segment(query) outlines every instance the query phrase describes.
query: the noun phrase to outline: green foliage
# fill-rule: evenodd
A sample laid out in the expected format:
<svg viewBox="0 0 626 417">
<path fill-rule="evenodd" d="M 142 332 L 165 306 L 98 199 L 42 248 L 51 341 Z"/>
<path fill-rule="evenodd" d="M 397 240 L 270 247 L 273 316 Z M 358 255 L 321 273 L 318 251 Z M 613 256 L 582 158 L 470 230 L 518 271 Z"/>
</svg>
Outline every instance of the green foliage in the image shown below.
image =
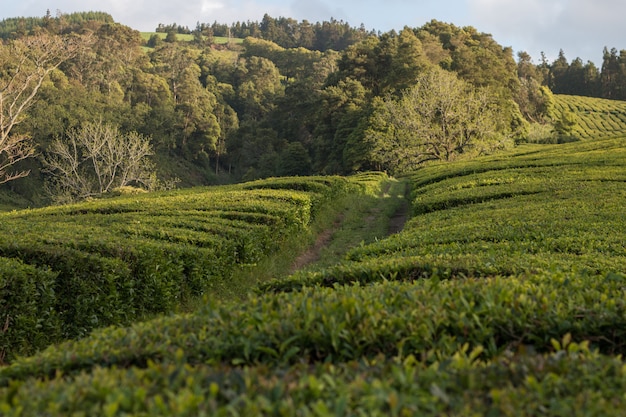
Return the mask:
<svg viewBox="0 0 626 417">
<path fill-rule="evenodd" d="M 626 255 L 620 242 L 626 239 L 625 225 L 621 218 L 623 170 L 625 154 L 624 139 L 617 139 L 539 148 L 524 146 L 512 154 L 492 157 L 475 162 L 458 162 L 451 165 L 432 165 L 422 169 L 410 177 L 413 217 L 402 232 L 387 239 L 351 250 L 343 263 L 321 271 L 304 272 L 285 279 L 264 284 L 263 290 L 289 290 L 311 285 L 329 286 L 354 282 L 367 283 L 382 280 L 404 280 L 424 277 L 451 278 L 471 276 L 475 277 L 524 273 L 529 271 L 578 270 L 604 274 L 621 271 Z"/>
<path fill-rule="evenodd" d="M 47 297 L 40 307 L 49 313 L 39 315 L 45 328 L 56 328 L 59 318 L 61 331 L 51 332 L 48 338 L 35 346 L 84 335 L 94 328 L 129 322 L 151 314 L 174 311 L 191 298 L 227 287 L 229 278 L 235 269 L 257 262 L 280 247 L 281 242 L 291 233 L 306 232 L 313 215 L 323 203 L 354 188 L 343 178 L 303 178 L 283 181 L 277 188 L 271 181 L 210 189 L 199 189 L 157 194 L 133 194 L 122 197 L 30 211 L 18 211 L 2 215 L 0 253 L 17 265 L 24 262 L 24 273 L 31 281 L 42 276 L 42 285 L 54 291 L 35 297 L 32 289 L 23 294 L 33 300 Z M 14 333 L 17 341 L 22 336 L 16 329 L 6 344 L 16 350 L 7 353 L 11 357 L 23 349 L 11 337 Z M 30 305 L 21 301 L 11 306 L 12 318 Z M 11 287 L 0 300 L 9 303 L 16 285 L 27 285 L 8 281 Z M 26 309 L 23 313 L 24 320 L 36 314 Z M 32 352 L 33 348 L 25 343 L 23 353 Z"/>
<path fill-rule="evenodd" d="M 44 17 L 19 17 L 3 19 L 0 23 L 0 38 L 7 39 L 17 37 L 34 32 L 42 28 L 51 32 L 58 32 L 70 29 L 77 29 L 86 25 L 94 24 L 110 24 L 114 23 L 113 17 L 109 13 L 95 11 L 71 13 L 67 14 L 59 13 L 53 17 L 49 9 Z"/>
<path fill-rule="evenodd" d="M 45 268 L 39 269 L 23 263 L 14 259 L 0 258 L 0 365 L 12 360 L 15 353 L 30 354 L 47 346 L 51 340 L 57 340 L 60 333 L 60 325 L 55 308 L 55 285 L 57 274 Z"/>
<path fill-rule="evenodd" d="M 375 100 L 369 126 L 364 130 L 361 148 L 365 148 L 365 155 L 360 157 L 376 166 L 397 173 L 413 170 L 423 163 L 433 160 L 449 161 L 464 156 L 488 153 L 507 145 L 509 133 L 505 127 L 507 123 L 502 106 L 497 105 L 498 99 L 486 91 L 476 91 L 467 83 L 450 72 L 435 67 L 419 75 L 414 87 L 405 91 L 399 99 L 389 98 L 381 102 Z"/>
<path fill-rule="evenodd" d="M 165 43 L 145 53 L 137 33 L 120 25 L 89 23 L 97 42 L 44 80 L 42 101 L 32 108 L 19 133 L 33 132 L 46 147 L 60 130 L 98 119 L 153 137 L 158 159 L 193 177 L 232 168 L 233 176 L 265 177 L 308 167 L 328 173 L 380 167 L 384 163 L 368 157 L 384 147 L 360 140 L 367 129 L 392 130 L 388 118 L 371 118 L 388 97 L 397 101 L 430 64 L 456 73 L 468 85 L 488 89 L 502 117 L 488 122 L 510 140 L 525 129 L 520 113 L 536 115 L 538 124 L 561 114 L 574 114 L 578 125 L 563 126 L 585 141 L 555 146 L 522 145 L 514 150 L 484 158 L 428 165 L 383 189 L 384 173 L 362 174 L 348 180 L 337 177 L 274 178 L 233 186 L 123 196 L 67 206 L 0 214 L 0 355 L 9 365 L 0 368 L 0 415 L 551 415 L 620 415 L 624 407 L 625 297 L 626 226 L 623 219 L 626 144 L 623 138 L 620 102 L 587 101 L 527 85 L 534 107 L 510 102 L 518 85 L 510 51 L 476 30 L 433 21 L 423 27 L 367 37 L 341 55 L 290 48 L 296 32 L 303 42 L 312 42 L 311 25 L 297 25 L 267 16 L 259 26 L 239 24 L 238 32 L 261 32 L 266 41 L 249 41 L 226 52 L 207 48 L 200 41 Z M 256 294 L 221 300 L 240 271 L 251 271 L 291 240 L 309 241 L 312 225 L 328 206 L 349 201 L 370 217 L 369 205 L 386 192 L 399 195 L 406 181 L 413 216 L 402 231 L 386 238 L 365 238 L 336 264 L 326 264 L 267 282 L 249 273 L 243 286 L 257 289 Z M 341 21 L 325 26 L 325 46 L 353 42 Z M 173 315 L 191 299 L 197 310 Z M 289 165 L 280 157 L 298 154 L 301 163 Z M 359 223 L 346 212 L 346 229 Z M 280 39 L 280 48 L 266 40 Z"/>
<path fill-rule="evenodd" d="M 626 135 L 626 102 L 620 101 L 588 97 L 561 95 L 555 95 L 555 108 L 557 113 L 573 116 L 575 120 L 574 122 L 566 122 L 564 126 L 569 126 L 566 136 L 574 136 L 584 140 L 615 137 Z M 557 119 L 557 125 L 561 125 L 560 120 L 562 119 Z"/>
<path fill-rule="evenodd" d="M 560 116 L 556 121 L 554 126 L 555 132 L 558 138 L 566 138 L 571 137 L 577 126 L 577 122 L 576 117 L 573 112 L 567 110 L 563 110 L 560 115 Z"/>
<path fill-rule="evenodd" d="M 301 175 L 299 176 L 310 175 L 312 170 L 311 163 L 311 159 L 305 147 L 300 142 L 292 142 L 281 155 L 281 161 L 279 171 L 280 174 L 286 176 Z"/>
<path fill-rule="evenodd" d="M 0 412 L 9 415 L 61 414 L 75 413 L 177 415 L 355 414 L 380 415 L 567 415 L 582 411 L 600 415 L 620 415 L 625 384 L 623 360 L 626 323 L 625 224 L 623 219 L 625 138 L 550 146 L 525 145 L 510 153 L 477 160 L 427 166 L 409 176 L 413 217 L 402 232 L 352 249 L 339 264 L 259 285 L 257 293 L 232 302 L 208 299 L 194 313 L 164 316 L 130 326 L 97 330 L 79 340 L 68 341 L 29 357 L 17 358 L 0 370 Z M 178 191 L 167 198 L 119 199 L 113 205 L 102 202 L 68 208 L 74 214 L 91 215 L 89 223 L 105 212 L 128 216 L 151 203 L 160 208 L 143 218 L 149 229 L 130 222 L 136 246 L 155 226 L 149 218 L 159 216 L 160 236 L 208 238 L 167 229 L 167 207 L 187 207 L 190 198 L 199 205 L 174 222 L 198 222 L 216 204 L 233 209 L 228 218 L 253 217 L 256 225 L 279 222 L 293 210 L 291 202 L 312 203 L 304 189 L 322 199 L 334 198 L 329 189 L 350 189 L 355 182 L 367 196 L 378 192 L 382 173 L 362 174 L 349 181 L 331 177 L 269 179 L 201 194 Z M 113 217 L 108 229 L 119 227 Z M 291 214 L 296 223 L 305 217 Z M 282 207 L 282 215 L 271 216 Z"/>
<path fill-rule="evenodd" d="M 244 368 L 199 366 L 191 368 L 182 365 L 150 363 L 146 369 L 116 370 L 97 369 L 93 373 L 83 374 L 69 380 L 56 380 L 44 385 L 33 383 L 16 385 L 11 392 L 11 400 L 0 404 L 0 411 L 9 416 L 44 414 L 54 416 L 82 412 L 87 409 L 96 414 L 111 415 L 126 413 L 153 415 L 237 415 L 246 416 L 279 414 L 315 416 L 325 413 L 340 415 L 358 413 L 375 416 L 398 415 L 499 415 L 516 416 L 576 414 L 579 410 L 600 415 L 619 416 L 623 407 L 624 373 L 622 361 L 590 352 L 585 344 L 568 343 L 561 351 L 546 355 L 520 354 L 486 364 L 479 358 L 480 350 L 461 349 L 449 360 L 428 366 L 418 362 L 414 356 L 390 361 L 380 357 L 367 361 L 357 361 L 341 364 L 300 365 L 281 371 L 279 377 L 266 368 Z M 511 379 L 506 381 L 501 378 L 505 375 Z"/>
<path fill-rule="evenodd" d="M 442 281 L 426 280 L 414 283 L 384 283 L 368 287 L 340 287 L 333 289 L 307 289 L 298 293 L 250 298 L 235 306 L 211 305 L 193 315 L 163 318 L 124 329 L 108 329 L 29 358 L 21 359 L 0 371 L 0 379 L 6 387 L 0 390 L 6 406 L 43 407 L 63 389 L 70 393 L 66 407 L 89 407 L 83 401 L 69 402 L 92 397 L 77 391 L 81 386 L 87 393 L 100 387 L 109 395 L 96 396 L 95 405 L 107 404 L 130 389 L 143 391 L 156 401 L 158 396 L 171 395 L 170 407 L 183 406 L 187 390 L 225 392 L 218 404 L 228 405 L 235 397 L 252 407 L 265 403 L 255 390 L 268 390 L 242 376 L 264 375 L 270 387 L 282 387 L 277 395 L 267 398 L 267 406 L 278 406 L 284 395 L 294 373 L 314 385 L 318 376 L 328 395 L 312 397 L 335 407 L 334 400 L 356 375 L 348 370 L 364 372 L 357 386 L 365 392 L 379 388 L 376 379 L 387 380 L 391 387 L 421 387 L 413 377 L 403 376 L 401 369 L 422 369 L 430 375 L 424 387 L 423 407 L 463 407 L 468 396 L 482 398 L 470 407 L 508 407 L 503 398 L 527 390 L 539 398 L 552 393 L 566 405 L 577 383 L 567 379 L 576 374 L 597 380 L 586 388 L 603 396 L 620 391 L 622 376 L 604 390 L 599 386 L 607 364 L 613 370 L 623 369 L 619 362 L 589 350 L 589 338 L 606 354 L 622 352 L 623 322 L 623 276 L 613 275 L 595 277 L 565 274 L 540 274 L 523 276 Z M 569 389 L 557 393 L 552 379 L 545 379 L 553 371 Z M 344 405 L 349 410 L 368 406 L 362 395 Z M 140 407 L 146 403 L 130 397 L 118 405 Z M 313 405 L 308 394 L 295 402 L 300 407 Z M 389 404 L 375 402 L 368 405 L 383 412 Z M 42 386 L 35 377 L 51 376 L 53 380 Z M 28 392 L 41 401 L 22 402 Z M 406 406 L 418 404 L 406 398 Z"/>
</svg>

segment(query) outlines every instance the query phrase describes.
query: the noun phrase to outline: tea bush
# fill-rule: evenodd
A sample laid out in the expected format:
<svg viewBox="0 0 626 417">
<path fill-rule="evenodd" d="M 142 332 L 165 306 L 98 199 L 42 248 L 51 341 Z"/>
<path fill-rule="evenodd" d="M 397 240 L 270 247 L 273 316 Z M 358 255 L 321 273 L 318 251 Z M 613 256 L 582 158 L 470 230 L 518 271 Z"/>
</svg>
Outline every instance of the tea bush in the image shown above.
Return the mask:
<svg viewBox="0 0 626 417">
<path fill-rule="evenodd" d="M 626 134 L 626 102 L 621 101 L 589 97 L 562 95 L 555 95 L 555 106 L 557 113 L 566 110 L 571 111 L 575 116 L 577 124 L 574 128 L 573 134 L 577 138 L 585 140 L 594 140 L 598 139 L 622 136 Z"/>
<path fill-rule="evenodd" d="M 626 198 L 626 137 L 553 145 L 524 145 L 513 151 L 476 160 L 426 166 L 408 177 L 412 217 L 402 232 L 353 248 L 338 264 L 259 284 L 253 294 L 234 302 L 208 298 L 194 313 L 168 315 L 130 325 L 96 330 L 83 338 L 55 345 L 28 357 L 17 357 L 0 370 L 0 414 L 13 416 L 42 415 L 219 415 L 227 416 L 286 415 L 456 416 L 479 415 L 528 416 L 599 415 L 620 416 L 625 406 L 626 370 L 622 356 L 626 351 L 626 219 L 623 214 Z M 156 271 L 159 257 L 133 252 L 154 243 L 213 250 L 230 260 L 253 259 L 218 238 L 223 233 L 235 239 L 253 217 L 259 242 L 281 233 L 301 233 L 308 212 L 314 212 L 317 202 L 333 199 L 321 191 L 310 192 L 326 180 L 282 179 L 227 189 L 225 195 L 181 215 L 165 214 L 182 203 L 157 198 L 154 218 L 143 219 L 131 199 L 116 206 L 79 207 L 78 215 L 99 217 L 102 211 L 115 212 L 127 222 L 110 221 L 106 227 L 133 242 L 117 250 L 104 239 L 80 239 L 59 222 L 44 239 L 46 245 L 82 251 L 87 247 L 100 248 L 88 254 L 134 266 L 124 259 L 143 259 L 147 270 Z M 360 193 L 380 192 L 379 174 L 362 174 L 336 187 L 358 187 Z M 193 261 L 177 261 L 184 254 L 193 258 L 193 251 L 181 251 L 170 260 L 172 275 Z M 60 271 L 27 265 L 57 282 Z M 256 192 L 254 201 L 240 201 L 237 193 Z M 111 271 L 115 265 L 95 260 L 101 271 Z M 232 211 L 219 205 L 230 198 Z M 271 238 L 261 248 L 272 250 Z M 221 230 L 214 236 L 203 235 L 210 230 Z M 245 253 L 256 243 L 244 243 Z M 288 191 L 290 182 L 301 191 Z M 30 243 L 45 245 L 31 236 Z"/>
<path fill-rule="evenodd" d="M 40 269 L 24 264 L 19 260 L 0 258 L 0 365 L 10 358 L 12 353 L 18 351 L 24 354 L 31 354 L 49 344 L 49 340 L 57 340 L 62 329 L 55 308 L 55 293 L 54 289 L 57 274 L 46 269 Z"/>
<path fill-rule="evenodd" d="M 349 191 L 359 192 L 360 187 L 344 178 L 336 177 L 303 178 L 261 181 L 237 186 L 219 187 L 120 197 L 64 206 L 0 214 L 0 255 L 20 266 L 18 270 L 28 270 L 29 279 L 50 287 L 50 293 L 47 302 L 51 303 L 50 323 L 43 326 L 56 328 L 60 325 L 60 331 L 50 332 L 47 343 L 40 342 L 20 348 L 17 325 L 2 337 L 18 339 L 5 343 L 9 358 L 16 353 L 31 353 L 33 348 L 64 339 L 84 336 L 94 328 L 126 323 L 154 314 L 174 311 L 191 297 L 198 297 L 220 286 L 227 286 L 229 278 L 236 268 L 254 263 L 278 249 L 283 239 L 294 233 L 306 232 L 313 215 L 320 206 Z M 10 286 L 0 299 L 0 303 L 11 303 L 10 317 L 21 316 L 20 309 L 29 304 L 16 304 L 11 300 L 18 284 L 10 280 Z M 32 313 L 24 311 L 24 320 Z M 272 186 L 278 180 L 281 187 Z M 45 321 L 46 314 L 39 316 Z"/>
<path fill-rule="evenodd" d="M 355 248 L 348 253 L 344 262 L 321 271 L 301 272 L 289 277 L 261 284 L 260 291 L 287 291 L 313 285 L 329 286 L 354 282 L 367 283 L 382 280 L 409 280 L 426 277 L 448 278 L 511 275 L 529 272 L 577 270 L 594 274 L 623 273 L 626 262 L 626 225 L 622 210 L 626 202 L 626 139 L 613 139 L 586 143 L 551 146 L 544 145 L 542 153 L 522 151 L 519 156 L 491 158 L 481 161 L 424 167 L 410 178 L 413 216 L 402 232 L 380 241 Z"/>
</svg>

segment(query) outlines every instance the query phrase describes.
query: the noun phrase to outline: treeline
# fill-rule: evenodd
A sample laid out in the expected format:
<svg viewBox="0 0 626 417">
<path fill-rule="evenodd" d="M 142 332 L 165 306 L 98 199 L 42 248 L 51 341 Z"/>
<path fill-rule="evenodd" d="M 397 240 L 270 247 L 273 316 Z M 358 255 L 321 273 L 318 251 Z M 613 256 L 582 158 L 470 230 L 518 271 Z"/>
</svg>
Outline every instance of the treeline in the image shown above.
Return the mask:
<svg viewBox="0 0 626 417">
<path fill-rule="evenodd" d="M 59 33 L 75 31 L 89 25 L 89 22 L 113 24 L 115 19 L 108 13 L 95 11 L 81 12 L 66 14 L 59 11 L 54 15 L 48 9 L 44 17 L 18 17 L 5 19 L 0 21 L 0 39 L 9 39 L 27 35 L 37 29 L 41 28 Z"/>
<path fill-rule="evenodd" d="M 175 23 L 169 24 L 159 24 L 155 32 L 183 34 L 201 34 L 207 37 L 221 37 L 240 38 L 253 37 L 273 42 L 284 48 L 295 48 L 302 47 L 310 50 L 325 51 L 331 49 L 340 51 L 370 35 L 374 35 L 374 31 L 367 31 L 362 25 L 358 28 L 352 27 L 346 22 L 333 19 L 329 21 L 312 23 L 305 20 L 299 22 L 295 19 L 283 17 L 275 18 L 265 14 L 261 22 L 256 21 L 236 22 L 229 25 L 222 23 L 215 22 L 211 24 L 198 22 L 194 30 L 190 30 L 188 26 L 179 25 Z"/>
<path fill-rule="evenodd" d="M 53 37 L 70 31 L 90 39 L 78 53 L 50 74 L 24 120 L 14 129 L 16 134 L 30 135 L 36 141 L 39 153 L 45 155 L 51 143 L 88 123 L 104 123 L 125 132 L 134 132 L 150 138 L 159 177 L 166 181 L 181 179 L 182 186 L 253 179 L 279 175 L 344 174 L 371 169 L 395 172 L 414 169 L 420 164 L 433 159 L 451 160 L 491 152 L 525 139 L 531 122 L 559 125 L 563 115 L 555 114 L 552 96 L 546 85 L 545 66 L 533 64 L 530 58 L 515 61 L 511 48 L 501 46 L 487 33 L 434 20 L 420 27 L 376 34 L 336 21 L 313 24 L 266 16 L 260 24 L 199 25 L 190 41 L 157 42 L 153 48 L 133 29 L 113 22 L 108 14 L 84 14 L 41 18 L 40 25 L 24 35 L 44 32 Z M 37 188 L 27 181 L 45 182 L 48 176 L 33 159 L 26 168 L 33 170 L 29 180 L 22 180 L 12 188 Z M 229 34 L 233 37 L 247 36 L 242 43 L 216 46 L 206 39 Z M 161 27 L 167 33 L 180 30 L 175 24 Z M 554 73 L 553 66 L 547 66 L 547 74 Z"/>
<path fill-rule="evenodd" d="M 530 56 L 524 53 L 518 54 L 520 65 L 524 67 L 523 76 L 535 78 L 540 83 L 550 88 L 553 93 L 622 100 L 626 100 L 626 50 L 609 49 L 605 47 L 603 51 L 603 60 L 601 66 L 597 67 L 593 62 L 588 61 L 584 64 L 581 58 L 576 58 L 569 63 L 562 49 L 557 58 L 550 64 L 542 54 L 540 65 L 532 65 Z M 527 70 L 532 67 L 532 71 Z"/>
</svg>

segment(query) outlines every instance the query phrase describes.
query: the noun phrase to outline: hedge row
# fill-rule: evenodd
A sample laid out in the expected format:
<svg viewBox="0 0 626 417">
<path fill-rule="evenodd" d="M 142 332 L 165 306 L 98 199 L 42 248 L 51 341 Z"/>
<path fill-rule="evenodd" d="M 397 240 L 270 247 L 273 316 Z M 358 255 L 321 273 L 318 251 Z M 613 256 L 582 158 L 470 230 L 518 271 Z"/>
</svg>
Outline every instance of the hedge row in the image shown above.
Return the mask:
<svg viewBox="0 0 626 417">
<path fill-rule="evenodd" d="M 32 377 L 54 377 L 59 372 L 66 376 L 96 367 L 145 367 L 150 361 L 168 363 L 182 360 L 189 365 L 208 364 L 288 366 L 296 363 L 341 362 L 384 356 L 388 358 L 412 354 L 429 360 L 428 351 L 439 351 L 443 356 L 452 355 L 466 344 L 472 349 L 482 346 L 481 358 L 490 360 L 509 350 L 530 346 L 539 352 L 552 351 L 552 339 L 561 340 L 567 333 L 577 342 L 587 340 L 606 355 L 626 353 L 626 275 L 589 276 L 580 274 L 552 273 L 546 274 L 474 279 L 439 280 L 420 280 L 413 283 L 388 282 L 365 287 L 308 288 L 298 292 L 251 297 L 238 304 L 212 303 L 196 314 L 165 317 L 123 328 L 113 328 L 97 331 L 82 339 L 50 348 L 32 357 L 18 359 L 0 371 L 0 385 Z"/>
<path fill-rule="evenodd" d="M 367 283 L 383 280 L 407 280 L 432 277 L 440 279 L 463 277 L 505 276 L 537 271 L 578 270 L 593 274 L 624 273 L 626 262 L 626 225 L 622 210 L 626 203 L 626 139 L 622 139 L 546 148 L 541 154 L 528 153 L 514 158 L 494 160 L 484 166 L 473 162 L 456 164 L 446 170 L 444 166 L 425 167 L 410 178 L 413 217 L 400 233 L 374 243 L 357 247 L 347 253 L 344 263 L 323 270 L 299 272 L 290 277 L 261 284 L 260 291 L 292 291 L 304 286 L 346 284 L 353 282 Z"/>
<path fill-rule="evenodd" d="M 429 365 L 412 355 L 390 359 L 381 356 L 338 364 L 319 363 L 315 365 L 300 364 L 287 368 L 213 366 L 201 365 L 191 367 L 182 362 L 165 364 L 149 362 L 145 368 L 117 369 L 96 368 L 91 372 L 44 382 L 33 379 L 12 384 L 10 388 L 0 389 L 0 413 L 7 417 L 45 415 L 50 417 L 71 415 L 202 416 L 315 416 L 325 415 L 410 416 L 466 416 L 470 415 L 527 416 L 621 416 L 626 405 L 626 369 L 621 360 L 590 351 L 585 343 L 573 343 L 566 335 L 562 340 L 553 340 L 556 352 L 543 355 L 533 354 L 527 351 L 511 352 L 494 359 L 485 361 L 480 359 L 481 349 L 468 350 L 466 345 L 449 357 L 430 351 L 430 355 L 442 358 Z"/>
<path fill-rule="evenodd" d="M 59 340 L 60 322 L 55 307 L 56 298 L 54 288 L 58 273 L 43 269 L 38 269 L 14 259 L 0 258 L 0 365 L 10 358 L 12 353 L 17 350 L 25 354 L 30 354 L 48 345 L 50 340 Z"/>
<path fill-rule="evenodd" d="M 555 95 L 555 106 L 557 111 L 568 110 L 575 114 L 577 121 L 577 126 L 575 126 L 575 134 L 579 137 L 586 140 L 620 136 L 626 135 L 626 104 L 622 101 L 587 97 L 564 95 Z"/>
<path fill-rule="evenodd" d="M 359 188 L 346 179 L 337 177 L 320 178 L 296 179 L 279 189 L 268 189 L 272 181 L 236 186 L 189 190 L 102 200 L 67 206 L 0 214 L 0 259 L 7 259 L 7 271 L 17 271 L 0 277 L 4 289 L 0 296 L 0 305 L 8 305 L 9 331 L 3 333 L 0 346 L 5 362 L 17 354 L 27 354 L 43 346 L 63 339 L 83 336 L 94 328 L 127 323 L 148 315 L 174 311 L 185 301 L 226 285 L 233 271 L 240 266 L 253 264 L 279 248 L 282 240 L 290 234 L 305 232 L 315 211 L 332 197 Z M 39 297 L 27 285 L 39 285 L 46 289 L 46 302 L 42 301 L 37 314 L 45 331 L 25 336 L 16 318 L 25 321 L 34 314 L 32 304 Z M 16 300 L 17 285 L 25 288 Z"/>
</svg>

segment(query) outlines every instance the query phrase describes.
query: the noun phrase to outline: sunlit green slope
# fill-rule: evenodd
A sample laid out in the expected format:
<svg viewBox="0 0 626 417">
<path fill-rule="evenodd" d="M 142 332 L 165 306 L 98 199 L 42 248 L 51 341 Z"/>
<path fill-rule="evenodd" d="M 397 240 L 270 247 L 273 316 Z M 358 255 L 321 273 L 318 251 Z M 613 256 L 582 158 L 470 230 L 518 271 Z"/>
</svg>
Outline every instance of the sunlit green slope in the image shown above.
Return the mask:
<svg viewBox="0 0 626 417">
<path fill-rule="evenodd" d="M 511 153 L 478 160 L 425 167 L 408 178 L 413 217 L 403 231 L 388 238 L 354 248 L 339 265 L 305 272 L 258 286 L 256 294 L 237 302 L 211 302 L 192 314 L 168 316 L 126 328 L 111 328 L 49 349 L 33 357 L 18 359 L 0 371 L 0 412 L 9 415 L 65 415 L 75 413 L 110 415 L 381 415 L 430 415 L 434 416 L 501 415 L 519 416 L 620 415 L 626 407 L 626 367 L 620 355 L 626 353 L 626 219 L 622 211 L 626 203 L 626 137 L 558 145 L 522 146 Z"/>
<path fill-rule="evenodd" d="M 626 102 L 622 101 L 588 97 L 563 95 L 554 95 L 557 113 L 567 109 L 574 114 L 577 123 L 574 129 L 574 135 L 580 139 L 594 139 L 616 137 L 626 135 Z"/>
</svg>

